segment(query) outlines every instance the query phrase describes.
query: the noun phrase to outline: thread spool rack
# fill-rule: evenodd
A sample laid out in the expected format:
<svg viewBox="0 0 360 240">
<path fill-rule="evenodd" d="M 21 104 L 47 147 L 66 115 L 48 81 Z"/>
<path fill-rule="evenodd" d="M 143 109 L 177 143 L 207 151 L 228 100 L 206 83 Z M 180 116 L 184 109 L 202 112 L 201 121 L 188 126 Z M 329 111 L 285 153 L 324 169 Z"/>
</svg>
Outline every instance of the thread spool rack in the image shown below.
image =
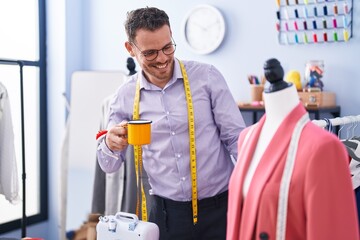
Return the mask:
<svg viewBox="0 0 360 240">
<path fill-rule="evenodd" d="M 285 45 L 308 44 L 324 43 L 345 42 L 349 41 L 353 34 L 353 0 L 277 0 L 277 21 L 276 26 L 278 33 L 278 40 L 280 44 Z"/>
</svg>

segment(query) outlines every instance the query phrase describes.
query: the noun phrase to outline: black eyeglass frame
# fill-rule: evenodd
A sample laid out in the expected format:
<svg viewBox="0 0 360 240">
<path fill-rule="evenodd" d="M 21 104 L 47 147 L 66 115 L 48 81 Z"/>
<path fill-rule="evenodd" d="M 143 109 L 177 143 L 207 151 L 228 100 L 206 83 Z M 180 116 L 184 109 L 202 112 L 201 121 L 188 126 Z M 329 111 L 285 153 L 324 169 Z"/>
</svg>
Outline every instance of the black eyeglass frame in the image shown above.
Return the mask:
<svg viewBox="0 0 360 240">
<path fill-rule="evenodd" d="M 143 55 L 147 61 L 152 61 L 156 59 L 158 57 L 159 51 L 161 51 L 166 55 L 168 56 L 174 54 L 174 53 L 176 50 L 176 44 L 174 40 L 172 39 L 171 43 L 166 44 L 162 49 L 152 49 L 144 51 L 141 50 L 135 43 L 136 42 L 131 42 L 129 43 L 133 45 L 140 51 L 141 55 Z M 173 51 L 170 53 L 164 52 L 171 46 L 173 47 Z M 154 57 L 151 57 L 149 60 L 149 55 L 151 55 L 154 54 Z"/>
</svg>

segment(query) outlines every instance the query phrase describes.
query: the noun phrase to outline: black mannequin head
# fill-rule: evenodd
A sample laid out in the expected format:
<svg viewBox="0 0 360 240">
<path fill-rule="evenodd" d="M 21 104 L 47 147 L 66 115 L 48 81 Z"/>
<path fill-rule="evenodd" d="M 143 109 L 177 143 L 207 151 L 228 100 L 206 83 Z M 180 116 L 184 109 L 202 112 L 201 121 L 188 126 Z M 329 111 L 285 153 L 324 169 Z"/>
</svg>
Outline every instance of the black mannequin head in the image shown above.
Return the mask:
<svg viewBox="0 0 360 240">
<path fill-rule="evenodd" d="M 280 63 L 277 59 L 273 58 L 271 58 L 266 61 L 263 67 L 265 77 L 270 84 L 270 86 L 263 91 L 267 93 L 278 91 L 288 87 L 292 85 L 291 83 L 288 83 L 283 80 L 284 75 L 284 71 Z"/>
<path fill-rule="evenodd" d="M 128 57 L 127 59 L 127 68 L 129 71 L 129 75 L 132 75 L 136 73 L 136 69 L 135 71 L 136 65 L 133 59 L 134 58 Z"/>
</svg>

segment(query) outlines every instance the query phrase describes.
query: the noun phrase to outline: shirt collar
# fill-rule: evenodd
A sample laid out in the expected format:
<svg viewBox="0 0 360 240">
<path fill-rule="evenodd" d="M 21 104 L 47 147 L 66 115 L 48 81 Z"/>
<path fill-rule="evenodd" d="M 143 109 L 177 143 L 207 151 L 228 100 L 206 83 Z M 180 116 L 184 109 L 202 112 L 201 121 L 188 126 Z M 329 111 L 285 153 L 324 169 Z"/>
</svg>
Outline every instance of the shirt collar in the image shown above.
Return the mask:
<svg viewBox="0 0 360 240">
<path fill-rule="evenodd" d="M 173 75 L 169 82 L 167 84 L 164 89 L 165 89 L 170 86 L 179 79 L 183 79 L 179 62 L 175 57 L 174 62 L 174 70 Z M 137 74 L 140 74 L 140 89 L 153 90 L 159 90 L 159 88 L 152 84 L 148 82 L 144 76 L 143 71 L 142 71 Z"/>
</svg>

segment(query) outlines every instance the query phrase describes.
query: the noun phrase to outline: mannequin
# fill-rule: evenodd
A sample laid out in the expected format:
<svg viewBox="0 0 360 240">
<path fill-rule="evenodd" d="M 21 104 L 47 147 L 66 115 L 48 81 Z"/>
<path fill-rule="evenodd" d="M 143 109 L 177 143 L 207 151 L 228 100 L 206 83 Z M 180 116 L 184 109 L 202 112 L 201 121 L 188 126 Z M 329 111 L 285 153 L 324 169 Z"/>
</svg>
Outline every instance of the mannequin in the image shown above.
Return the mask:
<svg viewBox="0 0 360 240">
<path fill-rule="evenodd" d="M 136 66 L 135 62 L 134 62 L 133 58 L 129 57 L 127 59 L 127 69 L 129 70 L 129 74 L 128 74 L 129 76 L 134 75 L 137 71 L 135 70 Z"/>
<path fill-rule="evenodd" d="M 280 63 L 277 59 L 268 59 L 264 65 L 264 71 L 266 79 L 270 84 L 268 88 L 264 90 L 263 98 L 265 105 L 266 119 L 259 138 L 254 155 L 245 179 L 243 191 L 244 198 L 245 197 L 250 185 L 251 179 L 258 164 L 260 159 L 278 127 L 291 110 L 292 110 L 298 105 L 300 101 L 295 87 L 292 83 L 288 83 L 283 80 L 284 75 L 284 71 Z"/>
<path fill-rule="evenodd" d="M 356 206 L 348 162 L 348 155 L 344 146 L 335 135 L 317 126 L 310 121 L 307 111 L 299 100 L 295 86 L 283 81 L 283 70 L 279 61 L 275 59 L 269 59 L 264 66 L 265 75 L 270 85 L 264 92 L 265 114 L 257 123 L 243 130 L 239 135 L 237 161 L 229 182 L 229 195 L 227 219 L 227 240 L 272 239 L 291 239 L 314 240 L 343 239 L 359 239 L 359 227 Z M 287 189 L 285 195 L 283 189 Z"/>
</svg>

